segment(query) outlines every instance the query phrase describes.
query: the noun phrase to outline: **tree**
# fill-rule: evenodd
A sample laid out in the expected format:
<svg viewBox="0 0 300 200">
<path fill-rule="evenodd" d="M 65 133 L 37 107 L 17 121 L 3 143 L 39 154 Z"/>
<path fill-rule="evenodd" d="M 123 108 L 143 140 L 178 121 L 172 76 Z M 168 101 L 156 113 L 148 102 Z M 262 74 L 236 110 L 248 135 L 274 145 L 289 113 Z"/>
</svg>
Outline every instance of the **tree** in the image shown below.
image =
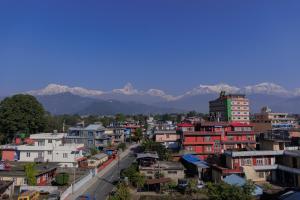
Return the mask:
<svg viewBox="0 0 300 200">
<path fill-rule="evenodd" d="M 113 196 L 109 197 L 109 200 L 131 200 L 131 196 L 128 186 L 124 183 L 119 183 L 117 187 L 116 193 Z"/>
<path fill-rule="evenodd" d="M 0 124 L 1 132 L 5 134 L 7 142 L 11 141 L 14 137 L 16 133 L 21 132 L 28 133 L 26 134 L 31 134 L 43 131 L 46 125 L 45 112 L 43 107 L 36 99 L 36 98 L 30 95 L 25 95 L 21 94 L 10 97 L 6 98 L 0 103 Z"/>
<path fill-rule="evenodd" d="M 137 141 L 141 141 L 143 137 L 143 130 L 141 128 L 137 128 L 134 136 L 133 140 L 139 142 Z"/>
<path fill-rule="evenodd" d="M 147 140 L 143 142 L 141 146 L 143 151 L 152 151 L 157 152 L 160 160 L 169 160 L 170 155 L 168 150 L 167 150 L 165 146 L 160 143 L 155 142 L 151 140 Z"/>
<path fill-rule="evenodd" d="M 126 120 L 126 116 L 124 114 L 118 113 L 120 114 L 116 114 L 115 118 L 117 122 L 125 122 Z"/>
<path fill-rule="evenodd" d="M 223 182 L 221 183 L 216 184 L 208 183 L 207 186 L 207 194 L 210 200 L 251 200 L 253 199 L 252 194 L 255 188 L 254 187 L 253 183 L 248 182 L 243 186 L 241 187 L 237 186 L 233 186 Z"/>
<path fill-rule="evenodd" d="M 35 168 L 36 164 L 35 166 L 35 163 L 29 163 L 24 166 L 25 174 L 27 181 L 28 185 L 32 186 L 36 186 L 37 185 L 36 178 L 36 173 L 37 175 Z"/>
</svg>

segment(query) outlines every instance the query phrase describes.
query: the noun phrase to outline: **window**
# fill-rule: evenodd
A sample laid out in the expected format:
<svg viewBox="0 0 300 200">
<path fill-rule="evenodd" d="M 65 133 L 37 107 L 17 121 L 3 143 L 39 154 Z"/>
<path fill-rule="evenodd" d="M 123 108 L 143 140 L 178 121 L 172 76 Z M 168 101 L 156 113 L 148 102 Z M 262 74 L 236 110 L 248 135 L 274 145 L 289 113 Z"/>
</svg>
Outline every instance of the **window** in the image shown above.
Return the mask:
<svg viewBox="0 0 300 200">
<path fill-rule="evenodd" d="M 260 178 L 264 178 L 265 177 L 265 173 L 263 172 L 258 172 L 258 177 Z"/>
<path fill-rule="evenodd" d="M 242 159 L 242 166 L 246 166 L 249 165 L 247 166 L 252 165 L 252 160 L 249 158 L 244 158 L 246 159 Z"/>
<path fill-rule="evenodd" d="M 30 152 L 27 152 L 26 155 L 26 157 L 30 157 Z"/>
<path fill-rule="evenodd" d="M 232 136 L 228 136 L 228 140 L 231 141 L 235 138 Z"/>
<path fill-rule="evenodd" d="M 68 158 L 68 154 L 67 153 L 63 153 L 63 158 Z"/>
<path fill-rule="evenodd" d="M 205 152 L 211 152 L 212 151 L 212 147 L 210 146 L 205 146 Z"/>
<path fill-rule="evenodd" d="M 166 138 L 170 138 L 170 135 L 168 134 L 166 134 Z"/>
<path fill-rule="evenodd" d="M 47 151 L 48 155 L 52 155 L 52 151 Z"/>
<path fill-rule="evenodd" d="M 263 165 L 263 159 L 262 158 L 258 158 L 257 160 L 256 158 L 256 165 L 261 166 Z"/>
<path fill-rule="evenodd" d="M 209 136 L 205 136 L 204 139 L 205 143 L 206 142 L 210 141 L 211 137 Z"/>
<path fill-rule="evenodd" d="M 177 174 L 177 171 L 168 171 L 168 174 Z"/>
<path fill-rule="evenodd" d="M 45 146 L 45 141 L 43 140 L 39 141 L 38 142 L 38 146 Z"/>
<path fill-rule="evenodd" d="M 52 143 L 52 139 L 50 139 L 49 138 L 48 143 Z"/>
</svg>

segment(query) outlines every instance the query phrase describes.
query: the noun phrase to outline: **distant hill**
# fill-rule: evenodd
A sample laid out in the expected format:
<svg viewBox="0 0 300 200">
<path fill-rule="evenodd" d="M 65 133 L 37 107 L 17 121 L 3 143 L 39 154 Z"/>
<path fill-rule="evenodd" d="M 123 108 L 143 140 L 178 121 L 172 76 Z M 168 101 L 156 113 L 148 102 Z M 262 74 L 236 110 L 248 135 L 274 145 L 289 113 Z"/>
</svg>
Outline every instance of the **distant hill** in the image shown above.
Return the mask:
<svg viewBox="0 0 300 200">
<path fill-rule="evenodd" d="M 37 96 L 37 99 L 42 103 L 46 110 L 53 114 L 77 114 L 86 115 L 90 114 L 97 115 L 111 115 L 119 113 L 130 114 L 138 114 L 161 113 L 165 113 L 180 112 L 183 110 L 168 108 L 163 108 L 155 106 L 143 104 L 144 103 L 128 102 L 123 102 L 115 100 L 103 100 L 87 97 L 83 97 L 69 93 L 61 93 L 63 94 L 47 95 Z"/>
</svg>

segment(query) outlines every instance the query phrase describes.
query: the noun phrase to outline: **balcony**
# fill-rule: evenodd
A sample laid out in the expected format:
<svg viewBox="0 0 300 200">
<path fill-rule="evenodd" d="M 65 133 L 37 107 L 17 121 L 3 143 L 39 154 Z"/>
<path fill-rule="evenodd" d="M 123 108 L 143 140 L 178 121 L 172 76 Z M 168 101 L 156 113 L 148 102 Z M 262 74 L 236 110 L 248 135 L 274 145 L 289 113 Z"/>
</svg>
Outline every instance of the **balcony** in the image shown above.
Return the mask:
<svg viewBox="0 0 300 200">
<path fill-rule="evenodd" d="M 214 145 L 214 141 L 185 141 L 184 140 L 183 145 Z"/>
<path fill-rule="evenodd" d="M 254 144 L 257 142 L 254 140 L 229 140 L 225 141 L 221 141 L 221 144 Z"/>
<path fill-rule="evenodd" d="M 255 134 L 254 131 L 227 131 L 227 135 L 254 135 Z"/>
<path fill-rule="evenodd" d="M 193 131 L 189 132 L 184 132 L 184 136 L 188 136 L 199 135 L 212 135 L 210 136 L 217 135 L 222 135 L 222 132 L 218 132 L 204 131 Z"/>
</svg>

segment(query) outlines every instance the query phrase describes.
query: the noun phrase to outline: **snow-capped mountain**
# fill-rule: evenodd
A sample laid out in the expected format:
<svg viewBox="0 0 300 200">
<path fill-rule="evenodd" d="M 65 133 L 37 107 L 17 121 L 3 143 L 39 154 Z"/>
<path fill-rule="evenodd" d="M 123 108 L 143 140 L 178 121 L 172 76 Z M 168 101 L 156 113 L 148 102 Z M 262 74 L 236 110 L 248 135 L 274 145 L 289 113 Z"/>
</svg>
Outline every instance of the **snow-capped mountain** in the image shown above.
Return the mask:
<svg viewBox="0 0 300 200">
<path fill-rule="evenodd" d="M 273 83 L 264 82 L 256 85 L 250 86 L 246 86 L 243 91 L 247 94 L 264 94 L 281 95 L 294 95 L 292 94 L 294 93 L 287 90 L 281 86 Z M 296 94 L 296 93 L 294 94 L 295 96 Z"/>
<path fill-rule="evenodd" d="M 221 83 L 223 84 L 211 85 L 199 85 L 198 87 L 194 88 L 191 90 L 185 93 L 185 95 L 194 96 L 194 95 L 209 94 L 220 93 L 221 91 L 225 91 L 229 93 L 236 93 L 240 91 L 240 88 L 233 86 L 227 85 L 229 84 L 225 84 Z"/>
<path fill-rule="evenodd" d="M 79 98 L 74 107 L 78 107 L 82 110 L 86 109 L 86 106 L 91 104 L 91 98 L 98 102 L 102 101 L 101 105 L 112 100 L 119 102 L 124 102 L 123 106 L 133 106 L 130 104 L 139 103 L 141 104 L 135 104 L 136 110 L 144 111 L 149 109 L 145 105 L 150 105 L 152 110 L 158 111 L 160 107 L 163 110 L 167 108 L 183 110 L 187 111 L 192 110 L 196 110 L 202 112 L 208 112 L 208 102 L 218 97 L 218 96 L 221 91 L 225 91 L 228 93 L 245 93 L 250 100 L 251 104 L 251 112 L 258 112 L 262 106 L 270 106 L 275 111 L 282 111 L 287 110 L 287 112 L 292 111 L 298 113 L 296 105 L 300 98 L 300 88 L 292 90 L 288 90 L 281 86 L 274 83 L 263 82 L 258 84 L 242 87 L 225 84 L 225 83 L 213 85 L 202 84 L 180 95 L 172 95 L 162 90 L 153 88 L 144 91 L 136 88 L 130 83 L 127 83 L 123 88 L 115 89 L 108 91 L 96 90 L 92 90 L 80 87 L 72 87 L 64 85 L 51 84 L 42 89 L 25 92 L 36 96 L 43 101 L 45 105 L 48 105 L 50 111 L 59 113 L 59 106 L 65 107 L 73 101 L 69 96 L 63 94 L 70 94 L 75 95 Z M 60 101 L 62 97 L 66 97 L 66 102 Z M 54 103 L 54 99 L 59 99 L 58 103 Z M 289 102 L 289 108 L 287 107 L 285 102 Z M 57 108 L 57 110 L 52 111 L 51 108 Z M 113 105 L 122 105 L 118 103 Z M 70 111 L 74 108 L 70 107 Z M 92 110 L 93 106 L 89 108 Z"/>
<path fill-rule="evenodd" d="M 53 95 L 65 93 L 70 93 L 76 95 L 85 97 L 88 96 L 99 96 L 105 93 L 99 90 L 91 90 L 80 87 L 71 87 L 64 85 L 53 84 L 49 84 L 49 85 L 42 89 L 38 90 L 33 90 L 28 92 L 24 92 L 26 93 L 37 96 L 49 95 Z"/>
</svg>

